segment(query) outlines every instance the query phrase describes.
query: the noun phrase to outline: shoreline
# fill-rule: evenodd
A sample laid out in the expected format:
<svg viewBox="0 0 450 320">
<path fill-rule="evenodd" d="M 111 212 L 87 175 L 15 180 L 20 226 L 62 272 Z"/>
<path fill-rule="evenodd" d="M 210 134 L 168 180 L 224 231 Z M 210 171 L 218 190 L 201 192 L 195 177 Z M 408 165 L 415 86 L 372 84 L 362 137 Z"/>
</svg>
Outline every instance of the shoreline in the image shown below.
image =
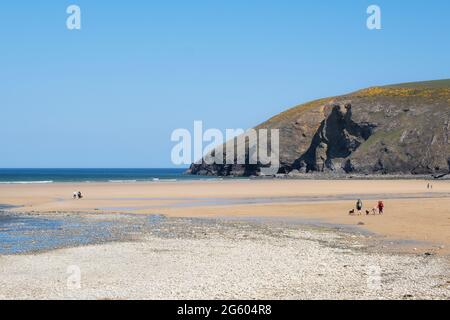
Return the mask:
<svg viewBox="0 0 450 320">
<path fill-rule="evenodd" d="M 286 180 L 282 179 L 262 180 L 249 180 L 237 179 L 217 181 L 184 181 L 161 183 L 114 183 L 22 185 L 0 185 L 0 204 L 11 206 L 7 211 L 28 214 L 47 214 L 56 216 L 76 212 L 88 212 L 98 214 L 123 214 L 164 215 L 168 217 L 185 217 L 212 218 L 225 217 L 244 218 L 248 217 L 302 219 L 306 221 L 318 221 L 335 225 L 344 225 L 366 229 L 388 239 L 399 239 L 428 243 L 441 255 L 450 254 L 450 211 L 445 208 L 450 208 L 450 182 L 445 180 L 433 182 L 433 190 L 427 189 L 427 182 L 420 180 Z M 384 216 L 365 215 L 365 210 L 371 211 L 377 200 L 385 200 L 386 210 Z M 358 197 L 364 201 L 363 216 L 351 216 L 347 213 L 353 208 Z M 86 197 L 76 201 L 71 197 L 74 190 L 81 190 Z"/>
<path fill-rule="evenodd" d="M 397 180 L 409 180 L 450 181 L 450 173 L 444 174 L 440 177 L 429 174 L 348 174 L 326 173 L 304 173 L 302 174 L 277 174 L 274 176 L 226 176 L 206 175 L 182 174 L 178 177 L 168 178 L 157 178 L 153 177 L 146 179 L 127 179 L 73 180 L 61 180 L 57 181 L 53 180 L 22 180 L 0 181 L 0 185 L 54 184 L 101 184 L 105 183 L 110 184 L 131 184 L 135 183 L 139 184 L 154 183 L 170 183 L 191 182 L 202 181 L 206 182 L 223 181 L 247 181 L 251 180 L 258 181 L 283 180 L 307 180 L 327 181 L 378 180 L 382 181 Z"/>
</svg>

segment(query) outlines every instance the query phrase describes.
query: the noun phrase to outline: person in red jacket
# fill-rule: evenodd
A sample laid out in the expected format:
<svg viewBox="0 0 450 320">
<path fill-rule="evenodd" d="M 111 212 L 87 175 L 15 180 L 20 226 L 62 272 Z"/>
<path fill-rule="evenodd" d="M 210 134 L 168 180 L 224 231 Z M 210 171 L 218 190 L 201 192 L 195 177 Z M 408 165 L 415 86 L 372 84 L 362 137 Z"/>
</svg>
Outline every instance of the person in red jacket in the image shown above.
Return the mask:
<svg viewBox="0 0 450 320">
<path fill-rule="evenodd" d="M 383 201 L 379 201 L 378 204 L 378 210 L 379 214 L 383 214 L 384 206 L 384 205 Z"/>
</svg>

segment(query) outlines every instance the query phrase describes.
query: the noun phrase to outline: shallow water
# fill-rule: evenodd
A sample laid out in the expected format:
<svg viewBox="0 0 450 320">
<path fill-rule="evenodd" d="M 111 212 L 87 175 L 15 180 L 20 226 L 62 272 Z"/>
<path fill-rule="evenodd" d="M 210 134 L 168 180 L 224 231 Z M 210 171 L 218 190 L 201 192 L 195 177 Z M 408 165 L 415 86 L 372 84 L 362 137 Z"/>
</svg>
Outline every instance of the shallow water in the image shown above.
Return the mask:
<svg viewBox="0 0 450 320">
<path fill-rule="evenodd" d="M 101 239 L 105 239 L 110 238 L 107 222 L 85 223 L 73 218 L 67 219 L 53 219 L 37 217 L 30 217 L 4 216 L 0 218 L 0 254 L 15 254 L 49 250 L 61 247 L 94 243 Z"/>
<path fill-rule="evenodd" d="M 377 236 L 363 227 L 354 225 L 333 224 L 317 219 L 254 217 L 219 217 L 215 219 L 207 218 L 169 218 L 159 214 L 145 215 L 122 213 L 124 214 L 71 214 L 56 216 L 36 216 L 2 213 L 0 210 L 0 255 L 26 254 L 63 248 L 97 244 L 115 241 L 130 241 L 137 240 L 146 235 L 155 236 L 159 238 L 202 238 L 212 233 L 217 234 L 223 233 L 230 228 L 236 228 L 248 231 L 249 228 L 261 232 L 265 230 L 265 225 L 277 226 L 283 229 L 288 228 L 302 229 L 308 227 L 360 235 L 367 237 Z M 415 241 L 381 239 L 381 241 L 393 246 L 411 246 L 419 243 Z M 378 242 L 373 244 L 378 246 Z"/>
<path fill-rule="evenodd" d="M 106 218 L 97 217 L 93 219 L 76 215 L 60 217 L 6 215 L 0 213 L 0 254 L 6 255 L 17 254 L 24 254 L 33 252 L 44 251 L 67 247 L 72 247 L 121 240 L 130 239 L 144 227 L 149 228 L 153 225 L 158 224 L 161 220 L 161 216 L 152 216 L 152 219 L 134 217 Z"/>
<path fill-rule="evenodd" d="M 16 208 L 16 207 L 17 206 L 7 205 L 0 204 L 0 210 L 6 210 Z"/>
</svg>

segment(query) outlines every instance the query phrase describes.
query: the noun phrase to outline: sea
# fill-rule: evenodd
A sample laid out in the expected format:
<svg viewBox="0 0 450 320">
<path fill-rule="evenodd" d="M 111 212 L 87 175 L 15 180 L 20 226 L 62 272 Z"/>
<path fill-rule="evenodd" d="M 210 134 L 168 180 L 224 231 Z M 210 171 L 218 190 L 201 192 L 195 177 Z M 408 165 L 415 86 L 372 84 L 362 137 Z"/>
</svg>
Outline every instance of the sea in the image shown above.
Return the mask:
<svg viewBox="0 0 450 320">
<path fill-rule="evenodd" d="M 187 180 L 213 180 L 218 178 L 213 177 L 190 175 L 185 174 L 186 168 L 153 168 L 131 169 L 110 168 L 104 169 L 59 169 L 0 169 L 0 184 L 39 184 L 80 182 L 93 183 L 98 182 L 121 183 L 127 182 L 131 183 L 136 182 L 148 182 L 152 181 L 157 182 Z"/>
</svg>

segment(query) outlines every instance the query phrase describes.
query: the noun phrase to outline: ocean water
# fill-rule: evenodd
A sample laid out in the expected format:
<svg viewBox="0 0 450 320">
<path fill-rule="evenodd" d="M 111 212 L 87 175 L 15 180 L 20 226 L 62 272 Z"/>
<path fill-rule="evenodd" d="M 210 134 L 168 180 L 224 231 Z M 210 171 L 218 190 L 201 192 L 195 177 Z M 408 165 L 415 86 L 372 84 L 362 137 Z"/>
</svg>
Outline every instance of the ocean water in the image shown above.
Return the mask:
<svg viewBox="0 0 450 320">
<path fill-rule="evenodd" d="M 165 169 L 150 168 L 146 169 L 0 169 L 0 184 L 43 184 L 61 182 L 108 182 L 112 183 L 127 182 L 154 181 L 170 181 L 187 180 L 210 179 L 215 179 L 212 177 L 185 175 L 184 173 L 186 169 Z"/>
</svg>

